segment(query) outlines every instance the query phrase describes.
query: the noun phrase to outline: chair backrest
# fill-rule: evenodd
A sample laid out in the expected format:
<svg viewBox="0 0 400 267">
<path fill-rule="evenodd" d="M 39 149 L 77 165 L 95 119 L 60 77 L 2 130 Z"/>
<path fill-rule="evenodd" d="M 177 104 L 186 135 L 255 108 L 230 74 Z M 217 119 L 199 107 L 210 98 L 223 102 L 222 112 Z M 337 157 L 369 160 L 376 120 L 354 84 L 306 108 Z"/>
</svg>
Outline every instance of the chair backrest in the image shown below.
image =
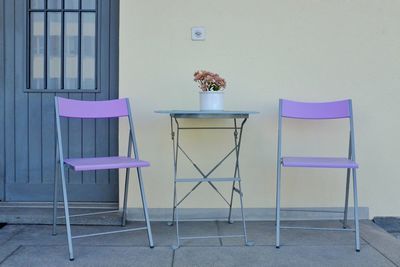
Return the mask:
<svg viewBox="0 0 400 267">
<path fill-rule="evenodd" d="M 288 118 L 301 119 L 329 119 L 350 118 L 352 115 L 351 104 L 351 100 L 343 100 L 339 101 L 318 103 L 304 102 L 299 102 L 282 99 L 280 99 L 280 116 Z"/>
<path fill-rule="evenodd" d="M 349 153 L 348 157 L 355 160 L 355 151 L 354 128 L 353 121 L 352 102 L 350 99 L 330 102 L 324 102 L 320 103 L 314 102 L 298 102 L 284 99 L 280 99 L 279 104 L 278 136 L 278 162 L 281 158 L 282 134 L 282 118 L 301 119 L 313 119 L 317 120 L 326 119 L 341 119 L 345 118 L 349 119 L 350 123 L 349 149 Z"/>
<path fill-rule="evenodd" d="M 89 118 L 94 119 L 107 118 L 111 118 L 124 117 L 129 116 L 129 108 L 128 104 L 127 99 L 120 99 L 101 101 L 85 101 L 69 99 L 57 97 L 55 99 L 58 110 L 58 115 L 62 117 L 73 118 Z"/>
<path fill-rule="evenodd" d="M 133 119 L 128 98 L 102 101 L 85 101 L 55 97 L 56 120 L 57 132 L 57 145 L 59 149 L 59 156 L 62 161 L 63 159 L 62 138 L 60 117 L 84 119 L 107 119 L 123 117 L 127 117 L 129 125 L 128 156 L 130 157 L 133 148 L 134 158 L 139 159 L 135 135 L 134 130 Z"/>
</svg>

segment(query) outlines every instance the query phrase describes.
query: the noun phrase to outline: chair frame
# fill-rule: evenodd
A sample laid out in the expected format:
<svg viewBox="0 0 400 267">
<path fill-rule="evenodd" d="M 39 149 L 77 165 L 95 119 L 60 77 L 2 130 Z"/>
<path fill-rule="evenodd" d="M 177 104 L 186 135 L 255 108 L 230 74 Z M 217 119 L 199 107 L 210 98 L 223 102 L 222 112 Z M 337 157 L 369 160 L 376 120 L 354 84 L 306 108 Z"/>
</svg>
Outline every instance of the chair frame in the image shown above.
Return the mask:
<svg viewBox="0 0 400 267">
<path fill-rule="evenodd" d="M 88 116 L 84 115 L 81 117 L 73 115 L 60 115 L 59 106 L 59 99 L 71 100 L 55 96 L 55 103 L 56 123 L 57 131 L 56 156 L 56 162 L 54 186 L 53 213 L 53 235 L 57 235 L 56 228 L 58 218 L 65 218 L 69 255 L 70 261 L 74 260 L 73 246 L 72 239 L 102 235 L 141 230 L 147 230 L 148 239 L 150 248 L 154 248 L 154 246 L 145 193 L 142 176 L 141 167 L 136 167 L 138 180 L 142 203 L 144 216 L 146 227 L 133 228 L 121 230 L 82 235 L 76 236 L 72 236 L 70 221 L 70 217 L 86 216 L 106 213 L 119 212 L 119 209 L 105 212 L 97 212 L 73 215 L 69 215 L 69 210 L 65 172 L 65 167 L 69 167 L 64 160 L 61 131 L 61 117 L 82 119 L 87 118 L 91 119 L 128 117 L 129 130 L 128 147 L 127 157 L 131 158 L 133 149 L 133 159 L 139 160 L 139 156 L 134 129 L 133 118 L 128 98 L 118 100 L 125 100 L 127 113 L 125 114 L 115 114 L 108 116 L 99 115 L 98 117 L 94 116 Z M 126 226 L 128 190 L 130 173 L 130 168 L 126 168 L 123 206 L 121 222 L 121 226 Z M 57 217 L 58 199 L 58 186 L 60 173 L 61 175 L 61 180 L 63 200 L 65 216 L 61 216 Z M 97 101 L 89 101 L 93 103 Z"/>
<path fill-rule="evenodd" d="M 360 252 L 359 225 L 358 202 L 357 182 L 356 167 L 352 168 L 347 168 L 346 183 L 345 202 L 343 222 L 343 228 L 324 228 L 308 227 L 286 226 L 281 226 L 281 222 L 280 211 L 285 209 L 281 209 L 280 204 L 281 192 L 281 169 L 283 166 L 282 149 L 282 120 L 284 117 L 294 119 L 313 119 L 317 120 L 328 119 L 342 119 L 346 118 L 349 119 L 349 127 L 350 129 L 349 138 L 348 159 L 356 163 L 355 145 L 354 124 L 352 104 L 352 100 L 344 100 L 348 102 L 348 115 L 327 117 L 307 117 L 307 114 L 303 117 L 291 117 L 283 115 L 283 102 L 289 100 L 279 99 L 278 137 L 277 160 L 277 171 L 276 194 L 276 248 L 280 248 L 280 229 L 292 229 L 315 230 L 347 231 L 355 232 L 355 247 L 357 252 Z M 354 209 L 354 213 L 355 229 L 349 229 L 347 225 L 350 178 L 350 173 L 352 173 L 353 185 Z M 334 104 L 344 101 L 336 101 L 338 102 L 315 103 L 310 103 L 294 102 L 292 103 L 309 104 L 311 105 L 316 104 Z M 290 208 L 285 210 L 290 212 Z"/>
</svg>

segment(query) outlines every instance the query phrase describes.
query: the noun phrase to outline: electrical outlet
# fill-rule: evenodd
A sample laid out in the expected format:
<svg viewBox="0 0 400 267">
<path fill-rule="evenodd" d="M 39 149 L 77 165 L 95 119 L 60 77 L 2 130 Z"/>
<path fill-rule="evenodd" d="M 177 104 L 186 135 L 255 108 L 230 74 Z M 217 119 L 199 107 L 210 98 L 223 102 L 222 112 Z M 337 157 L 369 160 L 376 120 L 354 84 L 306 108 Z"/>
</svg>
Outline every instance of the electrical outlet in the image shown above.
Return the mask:
<svg viewBox="0 0 400 267">
<path fill-rule="evenodd" d="M 205 28 L 203 27 L 192 27 L 191 30 L 192 36 L 192 40 L 195 41 L 201 41 L 205 40 Z"/>
</svg>

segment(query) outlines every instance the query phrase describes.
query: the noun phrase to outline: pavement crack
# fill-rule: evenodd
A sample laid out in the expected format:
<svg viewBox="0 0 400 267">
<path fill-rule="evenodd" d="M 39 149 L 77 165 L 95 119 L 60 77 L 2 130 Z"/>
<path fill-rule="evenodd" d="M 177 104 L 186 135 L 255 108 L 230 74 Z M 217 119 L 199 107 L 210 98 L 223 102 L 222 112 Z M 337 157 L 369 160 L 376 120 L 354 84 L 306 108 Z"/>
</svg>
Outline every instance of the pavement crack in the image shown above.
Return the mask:
<svg viewBox="0 0 400 267">
<path fill-rule="evenodd" d="M 5 244 L 12 239 L 18 234 L 22 232 L 25 228 L 27 226 L 24 226 L 22 227 L 11 234 L 12 235 L 5 240 L 5 241 L 0 244 L 0 246 L 4 245 Z"/>
<path fill-rule="evenodd" d="M 385 258 L 393 264 L 395 264 L 393 265 L 399 267 L 399 265 L 391 259 L 388 257 L 376 247 L 366 240 L 367 239 L 362 238 L 366 243 L 374 249 Z"/>
<path fill-rule="evenodd" d="M 23 247 L 24 246 L 20 245 L 15 249 L 0 262 L 0 266 L 1 265 L 8 259 L 16 253 L 19 249 Z"/>
</svg>

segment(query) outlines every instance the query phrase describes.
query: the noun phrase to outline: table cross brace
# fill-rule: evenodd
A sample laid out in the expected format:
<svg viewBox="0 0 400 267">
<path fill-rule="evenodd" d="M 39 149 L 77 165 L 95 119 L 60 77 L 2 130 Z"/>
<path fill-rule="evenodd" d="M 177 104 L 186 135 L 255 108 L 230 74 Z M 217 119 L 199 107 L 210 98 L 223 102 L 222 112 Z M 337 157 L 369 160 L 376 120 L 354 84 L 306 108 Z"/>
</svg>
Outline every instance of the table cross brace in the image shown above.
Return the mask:
<svg viewBox="0 0 400 267">
<path fill-rule="evenodd" d="M 206 175 L 190 157 L 178 143 L 178 148 L 192 164 L 197 171 L 201 174 L 202 178 L 207 178 L 236 150 L 236 147 L 234 148 L 215 165 Z M 222 194 L 218 189 L 212 182 L 208 181 L 208 183 L 221 197 L 228 205 L 229 207 L 230 203 L 228 201 Z M 200 181 L 175 205 L 177 206 L 193 192 L 203 181 Z"/>
</svg>

